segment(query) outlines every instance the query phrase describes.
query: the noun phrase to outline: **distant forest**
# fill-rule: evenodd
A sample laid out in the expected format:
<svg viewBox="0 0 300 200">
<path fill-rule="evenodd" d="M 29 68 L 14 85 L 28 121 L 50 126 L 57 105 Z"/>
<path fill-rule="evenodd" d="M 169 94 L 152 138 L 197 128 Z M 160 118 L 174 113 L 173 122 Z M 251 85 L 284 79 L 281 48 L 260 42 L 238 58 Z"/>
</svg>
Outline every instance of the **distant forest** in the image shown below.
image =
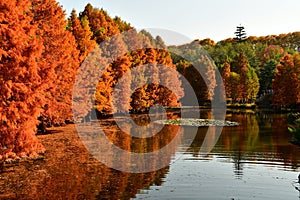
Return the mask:
<svg viewBox="0 0 300 200">
<path fill-rule="evenodd" d="M 68 18 L 62 7 L 54 0 L 26 0 L 20 1 L 0 1 L 0 133 L 0 160 L 19 157 L 37 157 L 39 153 L 43 153 L 44 149 L 35 136 L 38 126 L 41 122 L 46 126 L 59 126 L 73 122 L 72 101 L 73 87 L 78 70 L 89 54 L 102 42 L 124 31 L 134 30 L 132 26 L 118 17 L 111 18 L 105 10 L 96 8 L 89 4 L 78 14 L 74 9 Z M 216 43 L 210 39 L 196 40 L 190 44 L 166 47 L 161 37 L 154 37 L 145 30 L 116 42 L 117 47 L 126 51 L 128 39 L 138 47 L 147 46 L 152 48 L 143 48 L 125 54 L 106 67 L 100 79 L 94 94 L 95 108 L 100 115 L 108 115 L 118 112 L 147 112 L 152 105 L 157 104 L 170 107 L 180 107 L 180 98 L 186 98 L 184 89 L 186 84 L 177 74 L 157 74 L 152 84 L 146 84 L 133 92 L 130 84 L 132 80 L 144 74 L 136 74 L 126 81 L 115 99 L 112 94 L 113 89 L 123 75 L 130 70 L 142 65 L 152 64 L 155 69 L 163 65 L 179 72 L 190 82 L 201 106 L 208 103 L 219 95 L 226 95 L 227 101 L 233 102 L 246 103 L 256 102 L 257 98 L 271 94 L 270 98 L 273 107 L 297 107 L 300 102 L 300 32 L 262 37 L 248 37 L 239 41 L 230 38 Z M 208 61 L 206 53 L 202 58 L 185 49 L 190 48 L 196 48 L 196 52 L 206 50 L 213 59 L 214 63 Z M 199 74 L 191 63 L 191 60 L 203 63 L 206 80 Z M 217 86 L 220 82 L 215 75 L 215 68 L 220 70 L 226 91 L 218 91 Z M 168 47 L 173 52 L 178 49 L 185 53 L 189 61 L 167 50 Z M 88 112 L 75 113 L 84 117 Z M 145 71 L 145 74 L 155 74 L 154 71 Z M 117 110 L 112 104 L 122 105 Z M 86 77 L 94 75 L 90 72 L 86 72 Z M 177 96 L 169 88 L 175 88 Z"/>
</svg>

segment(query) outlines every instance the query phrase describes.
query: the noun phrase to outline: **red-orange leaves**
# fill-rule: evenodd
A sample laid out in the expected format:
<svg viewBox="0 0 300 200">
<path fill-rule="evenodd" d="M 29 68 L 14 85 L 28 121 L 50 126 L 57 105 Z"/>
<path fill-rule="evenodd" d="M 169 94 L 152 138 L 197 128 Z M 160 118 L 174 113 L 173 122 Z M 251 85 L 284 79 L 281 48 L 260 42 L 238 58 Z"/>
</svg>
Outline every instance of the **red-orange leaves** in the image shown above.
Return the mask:
<svg viewBox="0 0 300 200">
<path fill-rule="evenodd" d="M 14 159 L 18 156 L 21 157 L 25 156 L 36 157 L 38 153 L 42 153 L 44 149 L 35 136 L 36 126 L 38 122 L 37 117 L 39 116 L 44 99 L 41 93 L 40 89 L 45 87 L 46 83 L 40 76 L 40 67 L 39 62 L 41 58 L 42 43 L 36 37 L 37 26 L 31 24 L 32 17 L 28 8 L 30 8 L 30 0 L 19 1 L 13 0 L 11 1 L 0 1 L 1 12 L 0 17 L 0 38 L 4 39 L 0 41 L 1 56 L 0 65 L 0 139 L 0 160 L 5 159 Z"/>
<path fill-rule="evenodd" d="M 34 23 L 39 27 L 38 34 L 45 48 L 42 54 L 41 68 L 43 68 L 43 79 L 48 80 L 49 84 L 44 95 L 48 102 L 45 110 L 43 114 L 43 118 L 52 124 L 57 125 L 63 124 L 67 121 L 73 121 L 72 116 L 71 101 L 72 103 L 72 91 L 76 74 L 79 67 L 78 52 L 76 43 L 72 33 L 66 30 L 67 21 L 65 19 L 65 15 L 59 4 L 54 0 L 42 0 L 44 1 L 34 0 L 33 2 L 32 11 L 34 15 Z"/>
<path fill-rule="evenodd" d="M 273 82 L 273 88 L 274 92 L 273 101 L 275 106 L 280 107 L 285 106 L 289 107 L 290 106 L 294 106 L 300 102 L 300 57 L 298 53 L 297 52 L 294 56 L 288 54 L 283 57 L 280 62 L 276 69 Z"/>
</svg>

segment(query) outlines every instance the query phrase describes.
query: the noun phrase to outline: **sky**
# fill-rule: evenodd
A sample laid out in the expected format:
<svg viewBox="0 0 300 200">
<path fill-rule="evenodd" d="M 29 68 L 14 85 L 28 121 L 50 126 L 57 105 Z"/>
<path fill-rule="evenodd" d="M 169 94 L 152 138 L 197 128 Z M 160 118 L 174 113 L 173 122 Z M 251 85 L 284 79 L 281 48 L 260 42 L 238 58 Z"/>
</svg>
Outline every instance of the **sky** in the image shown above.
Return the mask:
<svg viewBox="0 0 300 200">
<path fill-rule="evenodd" d="M 58 0 L 69 15 L 74 7 L 78 13 L 82 11 L 87 3 L 91 3 L 95 7 L 105 9 L 112 17 L 119 16 L 137 29 L 150 29 L 158 31 L 156 34 L 164 35 L 163 39 L 168 41 L 169 37 L 174 39 L 165 43 L 179 43 L 183 40 L 189 40 L 210 38 L 217 42 L 224 39 L 233 37 L 237 26 L 241 24 L 245 29 L 248 36 L 262 36 L 300 31 L 300 0 L 204 0 L 152 0 L 150 1 L 142 0 Z M 172 35 L 177 35 L 177 37 L 172 37 Z"/>
</svg>

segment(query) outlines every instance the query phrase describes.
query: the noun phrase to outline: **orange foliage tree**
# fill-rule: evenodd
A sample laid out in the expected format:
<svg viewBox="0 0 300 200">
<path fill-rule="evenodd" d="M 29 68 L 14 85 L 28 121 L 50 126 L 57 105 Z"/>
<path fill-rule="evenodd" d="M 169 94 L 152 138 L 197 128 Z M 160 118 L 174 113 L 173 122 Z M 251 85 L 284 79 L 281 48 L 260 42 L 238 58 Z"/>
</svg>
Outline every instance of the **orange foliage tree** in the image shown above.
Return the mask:
<svg viewBox="0 0 300 200">
<path fill-rule="evenodd" d="M 78 53 L 75 40 L 71 32 L 66 30 L 67 23 L 64 12 L 59 4 L 54 0 L 36 0 L 32 1 L 33 23 L 39 27 L 38 32 L 39 37 L 41 38 L 45 47 L 42 54 L 43 58 L 41 65 L 46 69 L 49 68 L 54 68 L 54 74 L 51 76 L 55 86 L 49 88 L 44 94 L 48 101 L 43 114 L 43 120 L 46 120 L 49 124 L 56 125 L 61 125 L 68 121 L 73 121 L 71 105 L 72 103 L 72 89 L 74 84 L 74 80 L 79 66 Z"/>
<path fill-rule="evenodd" d="M 231 71 L 229 62 L 225 62 L 221 70 L 221 74 L 224 85 L 225 92 L 224 92 L 227 98 L 230 98 L 231 94 L 230 79 L 230 75 Z"/>
<path fill-rule="evenodd" d="M 0 4 L 0 69 L 0 160 L 5 159 L 30 156 L 31 157 L 36 157 L 38 153 L 42 153 L 44 149 L 35 136 L 36 128 L 38 121 L 37 119 L 41 112 L 45 98 L 43 94 L 48 83 L 49 79 L 45 78 L 51 73 L 51 68 L 48 68 L 49 71 L 45 71 L 41 65 L 41 55 L 43 50 L 43 46 L 37 35 L 37 26 L 32 23 L 32 15 L 30 11 L 30 1 L 26 0 L 20 1 L 12 0 L 10 1 L 1 1 Z"/>
<path fill-rule="evenodd" d="M 176 70 L 176 66 L 172 62 L 170 52 L 164 49 L 166 47 L 161 38 L 154 39 L 147 31 L 143 30 L 137 35 L 135 41 L 140 41 L 136 43 L 143 44 L 144 48 L 130 53 L 132 63 L 131 68 L 138 68 L 139 73 L 133 75 L 132 79 L 137 79 L 146 81 L 149 83 L 139 88 L 135 91 L 133 91 L 131 105 L 133 111 L 138 112 L 144 112 L 149 110 L 152 105 L 159 104 L 165 106 L 179 106 L 179 99 L 183 97 L 183 90 L 181 85 L 181 81 L 176 73 L 172 73 L 171 70 Z M 178 93 L 178 96 L 174 95 Z M 145 67 L 150 66 L 152 67 Z"/>
<path fill-rule="evenodd" d="M 101 52 L 98 56 L 105 57 L 109 60 L 113 58 L 106 68 L 101 74 L 99 81 L 96 88 L 94 97 L 95 103 L 95 107 L 99 114 L 104 115 L 116 113 L 121 113 L 130 111 L 135 112 L 143 112 L 148 111 L 151 106 L 155 104 L 162 104 L 165 106 L 179 106 L 178 101 L 183 95 L 183 91 L 181 87 L 181 82 L 176 75 L 172 74 L 167 75 L 163 74 L 158 75 L 158 71 L 159 65 L 164 65 L 176 70 L 169 53 L 166 51 L 155 49 L 156 45 L 161 48 L 165 47 L 161 38 L 154 39 L 148 32 L 144 31 L 138 33 L 134 30 L 122 36 L 113 37 L 123 31 L 127 31 L 132 29 L 130 25 L 123 21 L 118 16 L 114 19 L 110 18 L 104 10 L 95 8 L 88 4 L 83 12 L 80 13 L 79 20 L 87 19 L 92 34 L 92 38 L 101 46 Z M 155 84 L 147 84 L 136 89 L 132 81 L 132 79 L 144 78 Z M 165 86 L 170 86 L 175 85 L 179 92 L 179 97 L 175 97 L 174 93 L 166 88 L 159 85 L 159 79 L 163 80 Z M 76 17 L 74 10 L 69 21 L 70 27 L 72 26 L 71 30 L 75 31 Z M 145 65 L 149 65 L 153 66 L 152 71 L 146 71 Z M 137 75 L 129 70 L 140 71 Z M 136 50 L 129 52 L 128 46 Z M 90 57 L 88 62 L 94 63 Z M 107 41 L 111 44 L 105 47 Z M 126 74 L 126 80 L 122 77 Z M 131 91 L 134 87 L 136 91 Z M 120 57 L 115 58 L 116 54 Z M 78 38 L 74 32 L 75 38 Z M 138 70 L 133 69 L 138 68 Z"/>
<path fill-rule="evenodd" d="M 281 60 L 279 65 L 277 66 L 274 77 L 273 82 L 273 89 L 274 93 L 273 100 L 274 105 L 278 107 L 289 107 L 294 106 L 300 103 L 300 56 L 297 52 L 295 55 L 286 54 Z"/>
</svg>

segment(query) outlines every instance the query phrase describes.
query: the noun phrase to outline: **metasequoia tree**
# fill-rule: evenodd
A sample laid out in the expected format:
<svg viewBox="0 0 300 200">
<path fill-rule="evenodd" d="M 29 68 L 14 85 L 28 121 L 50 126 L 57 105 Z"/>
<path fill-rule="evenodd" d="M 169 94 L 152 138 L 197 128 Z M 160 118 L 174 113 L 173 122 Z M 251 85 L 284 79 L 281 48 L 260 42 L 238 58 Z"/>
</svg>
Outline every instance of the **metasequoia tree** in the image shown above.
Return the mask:
<svg viewBox="0 0 300 200">
<path fill-rule="evenodd" d="M 230 85 L 231 91 L 230 95 L 233 101 L 234 102 L 238 101 L 240 98 L 239 89 L 240 91 L 239 85 L 240 79 L 240 75 L 234 72 L 231 72 L 230 75 Z"/>
<path fill-rule="evenodd" d="M 72 10 L 71 16 L 70 17 L 68 21 L 68 28 L 72 33 L 75 39 L 77 45 L 77 49 L 80 51 L 79 58 L 80 64 L 84 60 L 91 51 L 95 48 L 97 44 L 95 40 L 91 39 L 93 34 L 90 29 L 89 22 L 87 16 L 83 16 L 80 20 L 78 17 L 75 10 Z"/>
<path fill-rule="evenodd" d="M 292 55 L 286 54 L 281 60 L 279 65 L 277 66 L 274 77 L 273 84 L 273 88 L 274 92 L 273 101 L 274 105 L 278 107 L 284 107 L 295 106 L 295 105 L 300 103 L 300 68 L 300 58 L 299 54 Z"/>
<path fill-rule="evenodd" d="M 101 73 L 97 72 L 100 76 L 94 94 L 95 109 L 102 115 L 117 113 L 132 112 L 147 112 L 153 104 L 161 104 L 165 106 L 179 106 L 178 101 L 183 95 L 183 91 L 181 87 L 181 82 L 176 74 L 168 72 L 168 70 L 162 70 L 158 74 L 160 66 L 166 66 L 171 69 L 176 70 L 171 58 L 170 53 L 165 50 L 156 49 L 156 45 L 160 48 L 166 47 L 161 38 L 157 36 L 156 40 L 146 31 L 142 31 L 138 33 L 134 30 L 128 24 L 117 17 L 114 19 L 110 18 L 104 10 L 95 8 L 88 4 L 83 12 L 80 13 L 79 18 L 82 21 L 80 26 L 75 11 L 73 11 L 69 20 L 68 28 L 72 31 L 77 43 L 77 49 L 80 50 L 80 55 L 84 66 L 94 64 L 100 66 L 97 62 L 97 58 L 92 56 L 86 61 L 83 60 L 86 55 L 87 42 L 95 41 L 101 46 L 100 60 L 107 60 L 106 66 L 101 66 L 104 69 Z M 137 80 L 144 81 L 148 81 L 147 84 L 137 87 L 134 85 Z M 82 30 L 84 20 L 86 20 L 92 34 L 86 29 Z M 131 30 L 124 35 L 117 35 L 122 31 L 127 31 Z M 178 98 L 173 94 L 178 92 Z M 128 47 L 134 50 L 130 52 Z M 158 85 L 162 81 L 163 86 Z M 176 89 L 176 91 L 170 91 Z"/>
<path fill-rule="evenodd" d="M 32 15 L 30 11 L 30 0 L 24 0 L 22 1 L 12 0 L 10 1 L 1 1 L 0 4 L 0 69 L 0 154 L 0 160 L 5 159 L 30 156 L 31 157 L 36 157 L 38 153 L 42 153 L 44 149 L 35 136 L 38 116 L 40 115 L 45 98 L 44 93 L 46 87 L 47 89 L 49 79 L 45 78 L 51 74 L 51 67 L 47 68 L 46 72 L 41 64 L 43 46 L 37 35 L 37 26 L 32 23 Z"/>
<path fill-rule="evenodd" d="M 71 32 L 66 29 L 67 23 L 65 19 L 65 15 L 60 5 L 54 0 L 32 0 L 33 23 L 37 25 L 39 29 L 37 33 L 43 42 L 44 48 L 42 55 L 43 58 L 41 64 L 43 68 L 54 68 L 54 73 L 53 78 L 54 86 L 48 88 L 44 95 L 48 101 L 45 107 L 45 110 L 43 114 L 43 120 L 46 120 L 49 124 L 56 125 L 61 125 L 68 121 L 73 121 L 71 105 L 72 99 L 72 89 L 74 84 L 74 80 L 79 66 L 78 53 L 75 40 Z"/>
<path fill-rule="evenodd" d="M 246 75 L 248 68 L 248 62 L 244 53 L 241 53 L 238 59 L 237 60 L 239 69 L 236 71 L 239 71 L 240 76 L 239 89 L 239 94 L 240 98 L 243 102 L 247 101 L 247 80 Z"/>
<path fill-rule="evenodd" d="M 256 96 L 259 90 L 259 82 L 258 77 L 255 71 L 250 65 L 246 56 L 244 53 L 240 53 L 240 55 L 236 57 L 236 59 L 234 63 L 233 62 L 233 67 L 232 71 L 236 73 L 232 77 L 232 81 L 234 82 L 238 80 L 239 80 L 238 85 L 236 86 L 232 85 L 231 90 L 231 94 L 235 97 L 231 97 L 235 100 L 233 101 L 237 101 L 248 102 L 246 101 L 253 102 L 256 98 Z M 239 76 L 235 75 L 238 74 Z"/>
<path fill-rule="evenodd" d="M 230 84 L 230 75 L 231 71 L 229 62 L 225 62 L 221 70 L 221 74 L 224 85 L 225 93 L 227 98 L 230 98 L 231 91 Z"/>
</svg>

